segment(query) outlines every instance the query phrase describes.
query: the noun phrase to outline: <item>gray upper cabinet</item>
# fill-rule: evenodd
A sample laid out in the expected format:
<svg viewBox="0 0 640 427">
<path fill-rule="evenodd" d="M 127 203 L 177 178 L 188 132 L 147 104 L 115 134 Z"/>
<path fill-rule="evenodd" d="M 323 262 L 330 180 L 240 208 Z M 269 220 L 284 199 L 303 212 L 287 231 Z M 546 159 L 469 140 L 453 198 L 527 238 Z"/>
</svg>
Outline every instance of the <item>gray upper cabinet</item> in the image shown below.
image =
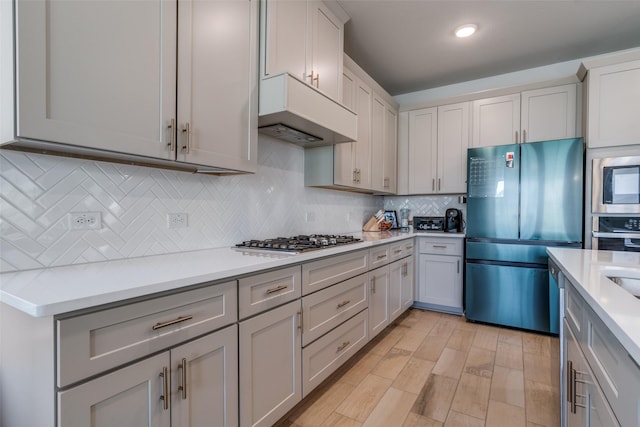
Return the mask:
<svg viewBox="0 0 640 427">
<path fill-rule="evenodd" d="M 16 2 L 17 135 L 19 139 L 61 143 L 55 149 L 74 152 L 72 148 L 101 150 L 101 157 L 118 157 L 113 153 L 248 172 L 256 171 L 257 137 L 257 75 L 258 1 L 169 1 L 151 0 L 142 2 L 21 0 Z M 211 22 L 226 22 L 219 26 L 211 26 Z"/>
</svg>

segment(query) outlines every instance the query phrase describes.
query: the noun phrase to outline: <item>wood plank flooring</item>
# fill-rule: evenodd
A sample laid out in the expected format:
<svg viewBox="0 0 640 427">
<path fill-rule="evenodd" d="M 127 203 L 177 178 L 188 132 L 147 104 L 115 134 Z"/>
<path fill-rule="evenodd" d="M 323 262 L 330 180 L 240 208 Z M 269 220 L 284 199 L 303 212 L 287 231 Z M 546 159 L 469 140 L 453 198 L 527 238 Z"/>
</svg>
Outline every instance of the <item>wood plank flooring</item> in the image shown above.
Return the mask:
<svg viewBox="0 0 640 427">
<path fill-rule="evenodd" d="M 443 426 L 556 427 L 560 425 L 559 366 L 558 338 L 466 322 L 463 317 L 414 309 L 410 310 L 382 333 L 277 424 L 281 427 L 394 427 Z"/>
</svg>

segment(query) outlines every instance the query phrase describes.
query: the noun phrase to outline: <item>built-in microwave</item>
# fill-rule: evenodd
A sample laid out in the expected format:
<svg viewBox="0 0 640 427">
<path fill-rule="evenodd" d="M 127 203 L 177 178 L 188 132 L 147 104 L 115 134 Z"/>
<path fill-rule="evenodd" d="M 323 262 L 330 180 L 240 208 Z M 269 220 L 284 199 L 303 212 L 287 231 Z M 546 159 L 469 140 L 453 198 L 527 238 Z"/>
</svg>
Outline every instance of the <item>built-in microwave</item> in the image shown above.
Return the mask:
<svg viewBox="0 0 640 427">
<path fill-rule="evenodd" d="M 640 156 L 625 156 L 621 157 L 599 158 L 593 159 L 592 208 L 593 213 L 640 213 Z"/>
</svg>

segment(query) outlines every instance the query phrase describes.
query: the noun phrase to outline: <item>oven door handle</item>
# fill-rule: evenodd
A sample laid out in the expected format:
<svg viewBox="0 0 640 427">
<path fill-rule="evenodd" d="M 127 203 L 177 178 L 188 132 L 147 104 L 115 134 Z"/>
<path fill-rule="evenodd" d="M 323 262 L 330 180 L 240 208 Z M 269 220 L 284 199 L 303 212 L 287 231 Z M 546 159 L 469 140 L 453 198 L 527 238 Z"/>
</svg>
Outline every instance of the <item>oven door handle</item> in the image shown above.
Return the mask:
<svg viewBox="0 0 640 427">
<path fill-rule="evenodd" d="M 640 233 L 617 233 L 599 232 L 593 231 L 591 235 L 595 238 L 618 238 L 623 239 L 627 238 L 632 239 L 640 239 Z"/>
</svg>

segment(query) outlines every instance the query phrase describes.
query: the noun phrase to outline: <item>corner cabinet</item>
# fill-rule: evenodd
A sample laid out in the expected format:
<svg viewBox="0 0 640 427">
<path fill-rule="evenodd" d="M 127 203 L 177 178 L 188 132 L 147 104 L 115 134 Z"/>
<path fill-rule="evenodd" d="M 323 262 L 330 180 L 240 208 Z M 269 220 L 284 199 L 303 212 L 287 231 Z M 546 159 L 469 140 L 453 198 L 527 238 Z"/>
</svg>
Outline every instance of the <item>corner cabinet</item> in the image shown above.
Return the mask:
<svg viewBox="0 0 640 427">
<path fill-rule="evenodd" d="M 257 71 L 258 1 L 178 1 L 112 2 L 104 0 L 90 2 L 20 1 L 16 3 L 17 135 L 19 139 L 60 143 L 60 151 L 73 151 L 73 147 L 99 150 L 107 158 L 121 154 L 249 172 L 256 171 L 257 139 Z M 226 22 L 212 28 L 211 22 Z"/>
<path fill-rule="evenodd" d="M 559 86 L 526 91 L 519 93 L 473 101 L 472 147 L 478 147 L 491 146 L 569 138 L 579 136 L 578 105 L 577 84 L 568 84 Z"/>
<path fill-rule="evenodd" d="M 344 20 L 336 15 L 321 1 L 313 0 L 301 1 L 263 0 L 262 4 L 266 9 L 264 16 L 266 32 L 263 43 L 265 48 L 265 63 L 264 76 L 286 72 L 299 78 L 335 100 L 339 100 L 341 96 L 344 34 Z"/>
<path fill-rule="evenodd" d="M 345 54 L 344 59 L 345 66 L 342 72 L 342 101 L 345 106 L 357 113 L 357 141 L 305 149 L 305 186 L 309 186 L 370 193 L 396 194 L 397 188 L 397 148 L 398 114 L 397 106 L 391 97 L 352 60 Z"/>
<path fill-rule="evenodd" d="M 640 108 L 640 61 L 636 60 L 613 65 L 589 69 L 587 76 L 587 147 L 592 148 L 640 144 L 640 132 L 638 128 L 638 112 Z"/>
</svg>

